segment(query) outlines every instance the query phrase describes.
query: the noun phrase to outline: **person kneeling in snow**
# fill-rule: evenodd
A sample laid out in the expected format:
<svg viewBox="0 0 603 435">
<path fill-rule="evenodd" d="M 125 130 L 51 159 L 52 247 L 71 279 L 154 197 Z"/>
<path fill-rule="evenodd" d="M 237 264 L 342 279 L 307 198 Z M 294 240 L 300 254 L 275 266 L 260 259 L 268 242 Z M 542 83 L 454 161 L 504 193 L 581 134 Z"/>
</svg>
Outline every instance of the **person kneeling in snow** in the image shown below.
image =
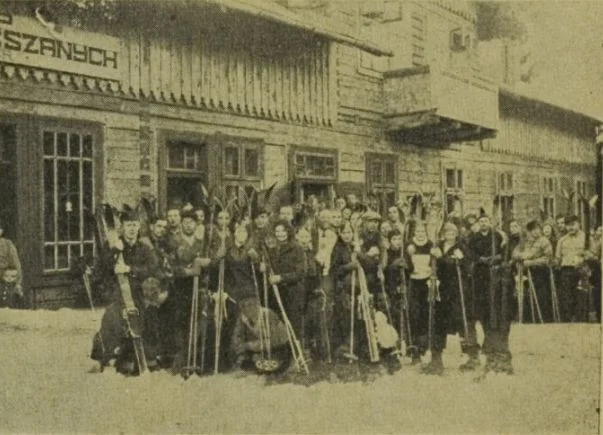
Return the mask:
<svg viewBox="0 0 603 435">
<path fill-rule="evenodd" d="M 131 340 L 126 334 L 126 327 L 124 318 L 123 307 L 119 300 L 107 306 L 102 318 L 100 331 L 94 335 L 91 359 L 99 362 L 102 370 L 114 358 L 117 371 L 124 374 L 132 374 L 135 370 L 135 358 Z M 160 354 L 160 344 L 158 308 L 165 302 L 168 293 L 157 278 L 149 277 L 142 283 L 143 309 L 139 312 L 142 329 L 141 333 L 143 338 L 145 355 L 149 369 L 153 370 L 158 368 L 157 358 Z"/>
<path fill-rule="evenodd" d="M 255 298 L 248 298 L 238 302 L 239 313 L 234 328 L 230 345 L 232 354 L 236 356 L 235 367 L 239 369 L 255 369 L 260 372 L 275 372 L 285 370 L 291 361 L 286 327 L 275 312 L 267 308 L 262 307 Z"/>
</svg>

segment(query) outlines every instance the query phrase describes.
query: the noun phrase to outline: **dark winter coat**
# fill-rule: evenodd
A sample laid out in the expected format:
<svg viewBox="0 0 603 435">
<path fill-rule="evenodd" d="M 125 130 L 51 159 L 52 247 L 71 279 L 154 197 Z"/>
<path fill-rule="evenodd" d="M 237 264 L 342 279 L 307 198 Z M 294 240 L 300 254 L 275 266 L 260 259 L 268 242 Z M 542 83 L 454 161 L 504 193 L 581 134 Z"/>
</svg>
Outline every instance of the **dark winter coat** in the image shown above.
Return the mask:
<svg viewBox="0 0 603 435">
<path fill-rule="evenodd" d="M 436 305 L 436 325 L 441 325 L 442 329 L 438 331 L 444 334 L 454 334 L 462 331 L 462 321 L 460 300 L 459 277 L 457 270 L 457 263 L 459 267 L 460 275 L 462 284 L 465 307 L 471 303 L 469 288 L 467 280 L 468 268 L 467 259 L 457 260 L 453 257 L 454 253 L 457 249 L 464 253 L 461 245 L 457 242 L 445 251 L 443 241 L 439 246 L 442 252 L 443 256 L 437 260 L 437 274 L 439 282 L 439 290 L 440 300 Z"/>
<path fill-rule="evenodd" d="M 114 358 L 123 361 L 134 361 L 134 356 L 129 337 L 126 332 L 126 324 L 123 315 L 123 304 L 119 301 L 115 301 L 106 307 L 105 311 L 101 320 L 101 326 L 99 332 L 96 333 L 93 339 L 93 345 L 91 355 L 92 359 L 100 362 L 104 365 Z M 145 354 L 147 361 L 153 361 L 161 352 L 160 348 L 158 308 L 150 306 L 139 310 L 141 333 L 143 340 Z"/>
<path fill-rule="evenodd" d="M 254 263 L 252 271 L 252 260 L 248 254 L 250 248 L 247 243 L 240 247 L 233 244 L 227 251 L 225 258 L 225 290 L 231 297 L 237 301 L 249 298 L 255 297 L 256 293 L 255 283 L 261 284 L 259 273 L 259 263 Z M 254 269 L 255 275 L 253 273 Z"/>
<path fill-rule="evenodd" d="M 391 248 L 387 250 L 385 261 L 385 268 L 384 272 L 385 280 L 385 285 L 387 292 L 391 295 L 397 292 L 401 283 L 403 270 L 406 266 L 406 260 L 403 249 L 395 250 Z"/>
<path fill-rule="evenodd" d="M 302 327 L 302 318 L 305 296 L 304 280 L 306 272 L 305 256 L 302 248 L 295 240 L 290 240 L 282 244 L 278 244 L 273 248 L 269 250 L 269 265 L 274 275 L 280 275 L 281 281 L 277 286 L 279 290 L 286 313 L 299 337 L 301 333 Z M 275 305 L 276 300 L 268 305 L 279 313 L 279 307 Z"/>
</svg>

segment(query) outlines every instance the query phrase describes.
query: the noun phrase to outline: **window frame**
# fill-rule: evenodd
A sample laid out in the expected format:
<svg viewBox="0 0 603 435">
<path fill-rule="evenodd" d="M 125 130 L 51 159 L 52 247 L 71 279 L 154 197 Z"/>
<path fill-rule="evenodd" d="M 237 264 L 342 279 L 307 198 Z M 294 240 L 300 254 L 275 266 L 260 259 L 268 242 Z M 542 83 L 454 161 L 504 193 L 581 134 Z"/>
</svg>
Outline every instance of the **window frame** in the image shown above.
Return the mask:
<svg viewBox="0 0 603 435">
<path fill-rule="evenodd" d="M 498 201 L 497 213 L 500 209 L 500 218 L 503 222 L 498 222 L 501 227 L 507 216 L 508 217 L 512 218 L 515 213 L 515 177 L 513 171 L 504 170 L 506 171 L 496 171 L 496 193 Z"/>
<path fill-rule="evenodd" d="M 465 188 L 466 182 L 465 171 L 463 167 L 456 166 L 455 164 L 444 164 L 442 170 L 442 194 L 443 192 L 442 203 L 446 217 L 455 210 L 449 210 L 448 197 L 451 196 L 459 198 L 461 206 L 461 215 L 464 215 L 464 210 Z M 448 171 L 454 171 L 454 186 L 448 186 Z M 460 178 L 461 183 L 458 182 Z"/>
<path fill-rule="evenodd" d="M 557 214 L 558 201 L 557 200 L 557 195 L 559 188 L 559 183 L 558 179 L 556 175 L 550 174 L 552 175 L 545 175 L 541 176 L 540 183 L 540 187 L 541 199 L 540 201 L 542 208 L 547 215 L 549 219 L 554 219 Z M 552 206 L 550 210 L 547 206 L 547 202 L 551 202 Z M 552 184 L 552 190 L 549 189 L 550 181 Z"/>
<path fill-rule="evenodd" d="M 263 144 L 246 140 L 245 138 L 238 139 L 229 139 L 221 145 L 221 169 L 222 179 L 225 181 L 258 182 L 262 180 L 263 176 Z M 238 174 L 230 174 L 226 173 L 226 148 L 232 148 L 237 149 L 238 163 Z M 258 156 L 257 167 L 257 175 L 248 175 L 246 171 L 246 165 L 245 154 L 247 150 L 251 150 L 256 151 Z"/>
<path fill-rule="evenodd" d="M 36 132 L 39 142 L 38 150 L 40 175 L 38 182 L 40 199 L 39 216 L 39 262 L 39 268 L 41 276 L 60 276 L 69 272 L 72 266 L 71 245 L 80 246 L 80 257 L 85 255 L 84 245 L 90 244 L 92 255 L 96 257 L 96 242 L 94 234 L 90 240 L 85 238 L 84 220 L 86 215 L 83 205 L 83 198 L 79 193 L 78 207 L 72 208 L 80 212 L 80 241 L 65 240 L 59 241 L 57 236 L 58 228 L 57 224 L 58 214 L 56 209 L 54 215 L 54 240 L 46 242 L 46 223 L 45 216 L 46 210 L 44 168 L 45 161 L 50 160 L 54 162 L 54 176 L 57 177 L 57 161 L 77 161 L 80 193 L 83 185 L 83 161 L 91 161 L 92 171 L 91 181 L 92 185 L 92 213 L 94 213 L 97 205 L 103 201 L 103 176 L 104 172 L 103 159 L 103 147 L 104 139 L 101 127 L 96 123 L 82 121 L 54 119 L 36 119 Z M 69 156 L 59 156 L 56 149 L 57 133 L 66 133 L 68 144 L 72 134 L 80 135 L 80 155 L 79 159 L 73 159 Z M 54 142 L 55 150 L 52 156 L 45 155 L 44 146 L 44 133 L 51 131 L 55 136 Z M 89 134 L 92 138 L 92 156 L 83 158 L 81 154 L 83 147 L 83 138 Z M 58 252 L 59 246 L 67 246 L 67 267 L 58 267 Z M 54 246 L 54 268 L 46 269 L 46 246 Z M 58 193 L 56 185 L 53 194 L 53 199 L 55 202 Z"/>
<path fill-rule="evenodd" d="M 191 147 L 201 149 L 204 145 L 207 149 L 208 146 L 206 142 L 200 142 L 177 138 L 168 138 L 165 142 L 165 161 L 162 169 L 166 172 L 167 177 L 172 174 L 185 177 L 190 176 L 195 178 L 201 175 L 207 175 L 207 167 L 202 170 L 174 167 L 170 167 L 169 148 L 172 143 L 182 143 Z"/>
<path fill-rule="evenodd" d="M 336 184 L 339 177 L 339 164 L 338 151 L 335 149 L 331 149 L 311 147 L 307 147 L 293 146 L 291 152 L 290 166 L 289 168 L 291 177 L 296 179 L 296 180 L 319 184 Z M 313 175 L 309 176 L 303 175 L 298 175 L 297 170 L 297 157 L 301 155 L 304 156 L 325 157 L 329 157 L 333 158 L 333 176 L 319 176 Z"/>
<path fill-rule="evenodd" d="M 384 214 L 388 207 L 395 205 L 399 198 L 399 169 L 398 154 L 375 153 L 369 152 L 365 154 L 365 170 L 366 178 L 365 183 L 367 187 L 368 193 L 375 194 L 380 198 L 380 207 L 385 210 L 379 210 Z M 383 173 L 381 182 L 375 183 L 373 180 L 373 165 L 379 164 L 382 175 Z M 386 181 L 386 166 L 393 162 L 394 180 L 390 183 Z M 394 193 L 394 200 L 393 204 L 385 204 L 386 195 Z"/>
</svg>

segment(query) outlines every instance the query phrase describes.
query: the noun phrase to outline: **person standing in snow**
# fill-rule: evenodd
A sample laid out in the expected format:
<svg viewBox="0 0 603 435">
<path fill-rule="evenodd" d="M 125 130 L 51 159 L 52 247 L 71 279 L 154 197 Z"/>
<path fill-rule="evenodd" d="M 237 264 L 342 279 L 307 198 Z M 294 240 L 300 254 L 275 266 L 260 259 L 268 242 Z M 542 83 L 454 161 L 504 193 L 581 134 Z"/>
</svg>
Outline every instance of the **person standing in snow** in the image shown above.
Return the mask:
<svg viewBox="0 0 603 435">
<path fill-rule="evenodd" d="M 16 277 L 14 287 L 15 292 L 22 298 L 23 297 L 22 284 L 22 271 L 18 253 L 16 248 L 12 241 L 4 237 L 4 229 L 2 221 L 0 219 L 0 278 L 4 278 L 5 271 L 11 269 L 16 271 Z"/>
<path fill-rule="evenodd" d="M 485 336 L 482 350 L 487 358 L 485 370 L 513 374 L 513 369 L 511 361 L 512 357 L 509 347 L 509 336 L 511 324 L 510 310 L 513 292 L 507 274 L 510 276 L 510 272 L 503 262 L 503 239 L 500 233 L 493 228 L 489 217 L 482 208 L 478 221 L 479 231 L 471 235 L 468 241 L 468 253 L 473 263 L 473 274 L 474 310 L 471 314 L 475 320 L 479 320 L 483 327 Z M 472 358 L 471 368 L 475 368 L 478 362 L 477 358 Z"/>
</svg>

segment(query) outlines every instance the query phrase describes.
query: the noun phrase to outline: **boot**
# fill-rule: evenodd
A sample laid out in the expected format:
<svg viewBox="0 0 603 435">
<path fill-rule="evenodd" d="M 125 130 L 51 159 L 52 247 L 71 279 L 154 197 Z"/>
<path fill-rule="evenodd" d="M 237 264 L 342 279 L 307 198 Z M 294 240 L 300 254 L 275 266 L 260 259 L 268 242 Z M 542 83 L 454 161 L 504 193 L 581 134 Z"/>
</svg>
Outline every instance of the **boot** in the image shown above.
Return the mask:
<svg viewBox="0 0 603 435">
<path fill-rule="evenodd" d="M 432 355 L 431 360 L 428 365 L 423 368 L 422 371 L 423 374 L 438 375 L 443 375 L 444 369 L 441 352 L 432 351 Z"/>
<path fill-rule="evenodd" d="M 421 358 L 418 349 L 414 348 L 412 348 L 410 352 L 411 361 L 411 365 L 416 365 L 421 363 Z"/>
<path fill-rule="evenodd" d="M 507 357 L 497 356 L 488 356 L 486 364 L 486 368 L 488 371 L 492 371 L 496 373 L 502 373 L 512 375 L 514 372 L 511 362 L 511 359 Z"/>
<path fill-rule="evenodd" d="M 480 365 L 480 361 L 478 356 L 476 355 L 471 355 L 467 361 L 459 366 L 459 370 L 463 372 L 473 371 L 477 369 Z"/>
</svg>

